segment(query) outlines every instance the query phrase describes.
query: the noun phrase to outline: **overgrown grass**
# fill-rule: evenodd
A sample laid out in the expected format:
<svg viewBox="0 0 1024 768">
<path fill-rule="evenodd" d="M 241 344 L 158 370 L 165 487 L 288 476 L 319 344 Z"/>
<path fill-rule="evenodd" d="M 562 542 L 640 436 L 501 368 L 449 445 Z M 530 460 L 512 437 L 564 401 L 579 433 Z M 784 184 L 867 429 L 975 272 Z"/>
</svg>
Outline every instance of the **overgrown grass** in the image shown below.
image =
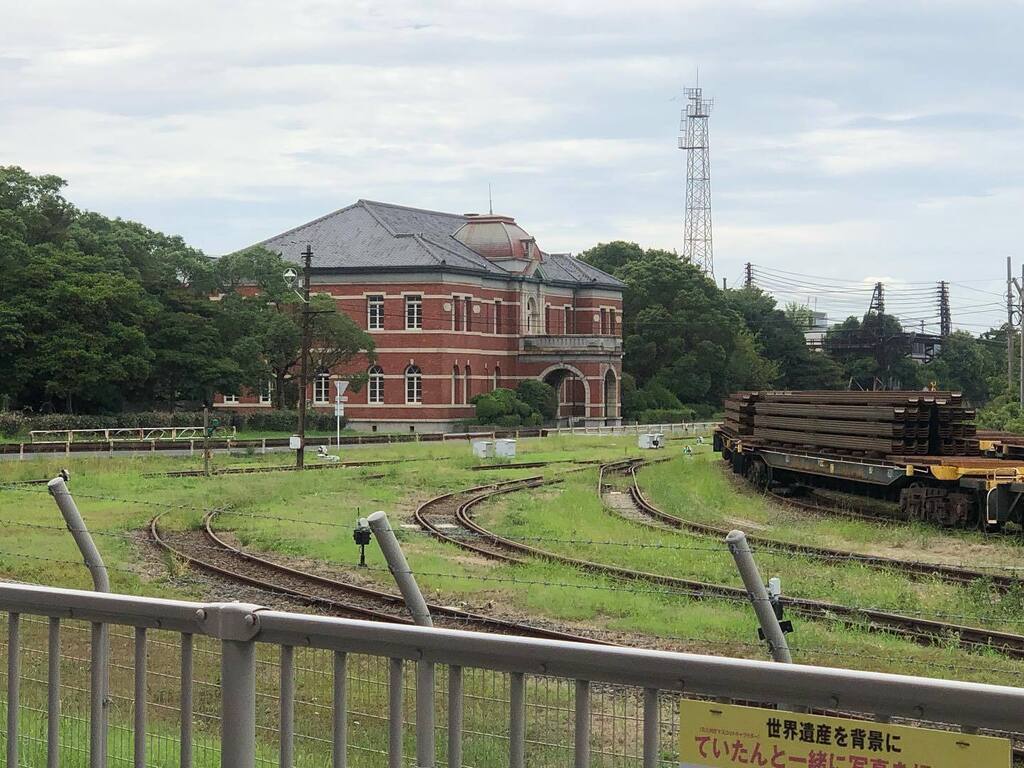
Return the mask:
<svg viewBox="0 0 1024 768">
<path fill-rule="evenodd" d="M 1010 535 L 992 537 L 971 531 L 945 530 L 921 523 L 877 522 L 833 516 L 817 515 L 776 503 L 737 480 L 712 453 L 693 461 L 653 465 L 640 470 L 638 475 L 646 495 L 657 506 L 665 511 L 686 519 L 728 527 L 739 527 L 751 533 L 796 543 L 804 543 L 907 559 L 961 563 L 966 566 L 1024 565 L 1022 538 Z"/>
<path fill-rule="evenodd" d="M 766 658 L 749 605 L 735 600 L 697 600 L 665 588 L 601 578 L 542 561 L 520 566 L 498 565 L 405 527 L 416 504 L 439 493 L 513 477 L 562 474 L 572 466 L 477 473 L 466 442 L 367 446 L 348 454 L 357 459 L 406 459 L 399 463 L 374 467 L 191 478 L 146 477 L 147 473 L 199 466 L 199 460 L 162 457 L 70 458 L 71 488 L 108 561 L 115 591 L 188 598 L 253 599 L 252 591 L 211 589 L 181 566 L 156 554 L 136 536 L 152 516 L 163 511 L 165 526 L 181 529 L 197 526 L 205 509 L 222 509 L 217 528 L 234 532 L 246 546 L 326 563 L 312 567 L 341 570 L 393 589 L 377 547 L 369 547 L 370 570 L 355 571 L 358 552 L 350 536 L 356 517 L 380 508 L 388 511 L 422 587 L 432 600 L 537 623 L 561 625 L 601 633 L 610 640 L 724 655 Z M 738 584 L 725 551 L 708 539 L 649 530 L 613 517 L 596 498 L 596 469 L 590 467 L 555 486 L 500 497 L 476 510 L 482 521 L 513 536 L 557 538 L 537 544 L 583 557 L 689 578 Z M 995 602 L 984 589 L 966 590 L 848 565 L 828 567 L 811 560 L 759 556 L 764 571 L 781 574 L 787 593 L 914 610 L 963 612 L 982 622 L 1013 627 L 1023 613 L 1018 596 Z M 833 623 L 799 620 L 791 641 L 797 662 L 1016 684 L 1024 665 L 993 652 L 965 653 L 953 643 L 930 647 Z M 90 580 L 44 486 L 0 489 L 0 518 L 6 526 L 0 548 L 0 576 L 61 586 L 89 588 Z M 812 536 L 798 518 L 734 489 L 710 461 L 677 457 L 671 462 L 644 470 L 640 480 L 655 503 L 678 515 L 720 522 L 734 517 L 769 526 L 772 535 Z M 350 753 L 352 764 L 380 764 L 385 725 L 380 716 L 386 694 L 386 664 L 369 658 L 350 669 L 350 733 L 360 740 Z M 329 661 L 299 660 L 299 765 L 324 765 L 328 748 L 321 742 L 329 716 Z M 466 684 L 477 709 L 467 715 L 466 761 L 479 766 L 500 764 L 504 758 L 502 683 L 485 677 Z M 611 459 L 635 454 L 635 438 L 566 437 L 519 441 L 520 459 Z M 216 655 L 197 646 L 197 711 L 210 718 L 197 725 L 197 765 L 216 765 L 214 728 L 217 674 Z M 153 745 L 174 743 L 175 652 L 153 649 Z M 275 662 L 270 648 L 260 662 L 261 756 L 273 761 Z M 117 757 L 130 755 L 130 645 L 122 644 L 123 668 L 114 677 L 119 698 L 111 719 L 122 733 L 111 745 Z M 557 742 L 570 721 L 559 709 L 549 722 L 531 719 L 534 765 L 566 762 L 568 755 L 542 745 Z M 65 651 L 69 655 L 67 712 L 70 718 L 86 706 L 73 674 L 85 669 L 87 633 L 68 634 Z M 53 475 L 67 460 L 58 458 L 0 465 L 0 482 Z M 843 537 L 814 519 L 830 543 L 858 540 L 878 544 L 894 528 L 857 523 Z M 286 455 L 232 457 L 232 465 L 283 464 Z M 920 532 L 937 550 L 964 540 L 938 531 Z M 45 654 L 33 653 L 24 661 L 33 678 L 45 679 Z M 25 733 L 42 734 L 45 723 L 31 707 L 23 714 Z M 82 722 L 69 719 L 68 743 L 84 744 Z M 174 747 L 167 747 L 150 762 L 155 765 L 176 764 Z M 25 647 L 45 647 L 45 638 L 25 631 Z M 22 686 L 38 710 L 45 690 Z M 65 764 L 82 765 L 83 754 L 69 751 Z M 583 542 L 647 543 L 644 548 Z M 537 689 L 538 714 L 550 692 Z M 623 697 L 608 700 L 621 709 Z"/>
</svg>

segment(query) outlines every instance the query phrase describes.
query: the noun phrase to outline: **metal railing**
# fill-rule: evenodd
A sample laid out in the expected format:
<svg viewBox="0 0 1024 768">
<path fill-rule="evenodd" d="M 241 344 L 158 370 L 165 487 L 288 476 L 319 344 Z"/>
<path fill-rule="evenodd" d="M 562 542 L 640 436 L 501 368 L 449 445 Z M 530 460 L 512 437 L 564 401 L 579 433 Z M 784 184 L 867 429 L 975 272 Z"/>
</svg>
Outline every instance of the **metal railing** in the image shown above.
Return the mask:
<svg viewBox="0 0 1024 768">
<path fill-rule="evenodd" d="M 197 441 L 202 439 L 204 431 L 202 426 L 193 427 L 133 427 L 111 428 L 40 430 L 29 431 L 30 442 L 34 444 L 69 444 L 77 442 L 114 442 L 133 441 L 137 442 L 166 441 Z M 216 437 L 222 439 L 236 436 L 236 429 L 232 427 L 229 434 L 219 427 Z"/>
<path fill-rule="evenodd" d="M 99 768 L 107 764 L 249 768 L 255 765 L 374 765 L 459 766 L 573 764 L 579 768 L 605 763 L 649 768 L 677 763 L 678 701 L 681 695 L 770 703 L 957 726 L 964 729 L 1019 729 L 1024 711 L 1024 689 L 895 675 L 361 621 L 277 611 L 243 603 L 201 603 L 0 583 L 0 612 L 6 613 L 6 700 L 5 748 L 8 766 L 75 764 Z M 110 681 L 98 713 L 88 705 L 98 681 L 89 671 L 86 632 L 75 632 L 83 622 L 108 626 L 111 631 Z M 97 716 L 109 719 L 107 733 L 84 735 Z"/>
</svg>

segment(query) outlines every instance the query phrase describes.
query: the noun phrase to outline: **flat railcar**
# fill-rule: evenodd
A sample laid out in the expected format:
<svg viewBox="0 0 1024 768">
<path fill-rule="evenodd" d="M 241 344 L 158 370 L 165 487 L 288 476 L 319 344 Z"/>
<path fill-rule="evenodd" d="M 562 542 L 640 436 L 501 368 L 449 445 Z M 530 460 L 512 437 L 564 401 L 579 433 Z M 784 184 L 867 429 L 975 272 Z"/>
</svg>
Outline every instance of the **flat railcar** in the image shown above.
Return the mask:
<svg viewBox="0 0 1024 768">
<path fill-rule="evenodd" d="M 727 427 L 715 429 L 714 448 L 730 465 L 734 472 L 745 477 L 756 487 L 767 489 L 772 486 L 821 487 L 862 496 L 887 499 L 899 504 L 898 519 L 927 522 L 945 527 L 968 528 L 996 531 L 1013 522 L 1024 529 L 1024 456 L 1021 451 L 1007 450 L 1007 444 L 995 438 L 981 441 L 982 455 L 889 455 L 870 457 L 784 445 L 734 434 Z"/>
</svg>

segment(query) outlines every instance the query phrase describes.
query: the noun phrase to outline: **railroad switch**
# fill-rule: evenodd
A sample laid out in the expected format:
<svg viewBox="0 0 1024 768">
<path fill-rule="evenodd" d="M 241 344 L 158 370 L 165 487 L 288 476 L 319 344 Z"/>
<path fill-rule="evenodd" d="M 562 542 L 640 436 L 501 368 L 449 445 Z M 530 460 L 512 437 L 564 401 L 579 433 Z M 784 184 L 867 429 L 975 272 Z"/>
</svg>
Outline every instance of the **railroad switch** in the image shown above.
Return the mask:
<svg viewBox="0 0 1024 768">
<path fill-rule="evenodd" d="M 360 556 L 359 567 L 366 567 L 365 552 L 365 548 L 371 541 L 372 532 L 366 518 L 359 518 L 356 526 L 353 531 L 353 540 L 360 548 Z"/>
</svg>

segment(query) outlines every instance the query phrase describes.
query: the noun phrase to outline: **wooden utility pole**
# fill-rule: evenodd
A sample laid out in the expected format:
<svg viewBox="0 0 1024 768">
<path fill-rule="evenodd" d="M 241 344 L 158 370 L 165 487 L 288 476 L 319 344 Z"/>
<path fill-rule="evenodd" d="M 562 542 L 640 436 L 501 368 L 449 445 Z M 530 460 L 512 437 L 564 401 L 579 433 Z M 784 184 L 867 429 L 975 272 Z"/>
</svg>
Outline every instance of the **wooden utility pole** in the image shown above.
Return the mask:
<svg viewBox="0 0 1024 768">
<path fill-rule="evenodd" d="M 1011 265 L 1011 257 L 1008 256 L 1006 260 L 1006 276 L 1007 324 L 1007 375 L 1008 389 L 1012 390 L 1013 382 L 1013 330 L 1014 326 L 1013 317 L 1013 295 Z"/>
<path fill-rule="evenodd" d="M 302 252 L 303 260 L 302 317 L 301 329 L 302 331 L 298 414 L 298 427 L 299 447 L 296 454 L 296 467 L 301 470 L 304 466 L 306 414 L 306 393 L 308 370 L 308 362 L 310 343 L 310 283 L 312 252 L 311 246 L 307 244 L 306 249 Z"/>
<path fill-rule="evenodd" d="M 204 403 L 203 412 L 203 459 L 204 475 L 208 477 L 211 475 L 210 449 L 209 440 L 210 436 L 209 423 L 209 407 Z"/>
</svg>

